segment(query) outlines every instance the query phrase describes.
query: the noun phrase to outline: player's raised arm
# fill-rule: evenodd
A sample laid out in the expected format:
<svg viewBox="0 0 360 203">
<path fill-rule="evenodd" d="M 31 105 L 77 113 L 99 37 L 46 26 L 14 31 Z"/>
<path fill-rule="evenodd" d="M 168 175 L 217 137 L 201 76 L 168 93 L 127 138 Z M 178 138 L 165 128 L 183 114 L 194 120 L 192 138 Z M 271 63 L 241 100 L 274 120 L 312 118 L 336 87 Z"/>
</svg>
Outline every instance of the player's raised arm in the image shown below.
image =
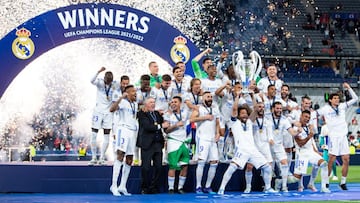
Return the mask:
<svg viewBox="0 0 360 203">
<path fill-rule="evenodd" d="M 350 106 L 354 104 L 358 101 L 358 97 L 351 87 L 348 83 L 343 83 L 343 87 L 348 90 L 352 98 L 352 99 L 346 102 L 347 106 Z"/>
<path fill-rule="evenodd" d="M 97 78 L 98 75 L 102 72 L 106 70 L 106 68 L 105 67 L 101 67 L 91 79 L 91 83 L 95 85 L 96 85 L 95 82 Z"/>
<path fill-rule="evenodd" d="M 234 92 L 235 99 L 233 104 L 232 111 L 232 115 L 230 115 L 234 118 L 236 118 L 238 115 L 238 110 L 239 98 L 240 92 Z"/>
</svg>

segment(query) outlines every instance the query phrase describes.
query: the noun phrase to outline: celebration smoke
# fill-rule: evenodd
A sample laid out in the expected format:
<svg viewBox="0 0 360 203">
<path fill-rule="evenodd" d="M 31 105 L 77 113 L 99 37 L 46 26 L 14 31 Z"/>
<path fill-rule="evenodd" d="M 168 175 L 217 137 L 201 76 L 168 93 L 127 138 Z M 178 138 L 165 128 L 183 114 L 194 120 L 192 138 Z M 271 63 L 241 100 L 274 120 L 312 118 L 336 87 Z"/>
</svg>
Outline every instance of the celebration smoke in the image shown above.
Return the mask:
<svg viewBox="0 0 360 203">
<path fill-rule="evenodd" d="M 79 137 L 87 143 L 90 132 L 91 113 L 95 103 L 95 95 L 96 89 L 90 82 L 90 78 L 103 66 L 114 73 L 115 80 L 120 80 L 120 76 L 126 74 L 132 79 L 131 83 L 136 83 L 140 75 L 148 72 L 147 66 L 150 61 L 156 61 L 160 68 L 160 74 L 169 73 L 171 69 L 170 65 L 151 52 L 141 47 L 124 41 L 104 38 L 91 38 L 68 43 L 50 50 L 30 63 L 13 81 L 3 95 L 0 101 L 0 151 L 10 146 L 28 146 L 29 142 L 33 141 L 37 143 L 37 148 L 44 148 L 44 136 L 69 136 L 71 131 L 71 136 Z M 152 14 L 171 24 L 196 42 L 200 40 L 199 36 L 205 29 L 208 16 L 204 10 L 208 4 L 205 0 L 197 0 L 189 1 L 185 0 L 175 1 L 168 0 L 150 1 L 134 0 L 130 1 L 120 0 L 103 0 L 100 2 L 106 2 L 123 5 L 139 9 Z M 76 0 L 49 1 L 45 0 L 19 0 L 15 1 L 5 0 L 0 7 L 0 16 L 2 16 L 2 28 L 0 32 L 0 39 L 19 25 L 28 20 L 47 11 L 77 3 L 95 2 L 91 0 L 82 1 Z"/>
</svg>

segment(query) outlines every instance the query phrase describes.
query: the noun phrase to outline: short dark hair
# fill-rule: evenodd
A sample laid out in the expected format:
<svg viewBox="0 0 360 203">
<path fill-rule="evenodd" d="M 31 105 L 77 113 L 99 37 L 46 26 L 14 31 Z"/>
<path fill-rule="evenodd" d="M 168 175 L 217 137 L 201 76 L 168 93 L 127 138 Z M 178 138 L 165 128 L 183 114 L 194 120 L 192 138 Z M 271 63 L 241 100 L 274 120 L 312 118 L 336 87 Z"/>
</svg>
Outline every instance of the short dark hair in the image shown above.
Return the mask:
<svg viewBox="0 0 360 203">
<path fill-rule="evenodd" d="M 134 88 L 134 85 L 127 85 L 124 89 L 124 91 L 126 91 L 131 88 Z"/>
<path fill-rule="evenodd" d="M 286 84 L 283 84 L 282 87 L 287 87 L 288 89 L 289 90 L 290 90 L 290 86 Z"/>
<path fill-rule="evenodd" d="M 150 80 L 150 76 L 147 74 L 143 75 L 142 75 L 140 79 L 141 81 L 146 80 Z"/>
<path fill-rule="evenodd" d="M 269 84 L 267 88 L 268 89 L 271 87 L 275 87 L 275 85 L 273 84 Z"/>
<path fill-rule="evenodd" d="M 181 68 L 179 66 L 175 66 L 172 71 L 174 74 L 176 70 Z"/>
<path fill-rule="evenodd" d="M 212 60 L 208 57 L 207 57 L 203 59 L 202 64 L 206 64 L 204 63 L 208 60 Z"/>
<path fill-rule="evenodd" d="M 106 73 L 105 71 L 105 77 L 113 77 L 113 73 L 111 71 L 107 71 Z"/>
<path fill-rule="evenodd" d="M 303 109 L 302 114 L 307 114 L 311 115 L 311 112 L 308 110 L 304 110 Z"/>
<path fill-rule="evenodd" d="M 238 81 L 237 80 L 234 84 L 234 86 L 237 85 L 243 85 Z"/>
<path fill-rule="evenodd" d="M 272 105 L 272 108 L 276 107 L 275 106 L 280 104 L 281 105 L 283 104 L 279 101 L 275 101 Z"/>
<path fill-rule="evenodd" d="M 209 91 L 205 91 L 204 90 L 203 95 L 207 94 L 211 94 L 211 92 Z"/>
<path fill-rule="evenodd" d="M 121 81 L 125 80 L 129 80 L 130 79 L 129 76 L 125 75 L 123 75 L 123 77 L 122 75 L 120 79 Z"/>
<path fill-rule="evenodd" d="M 173 96 L 172 99 L 177 99 L 181 102 L 180 103 L 182 102 L 182 98 L 179 96 Z"/>
<path fill-rule="evenodd" d="M 330 105 L 330 100 L 331 100 L 336 96 L 338 96 L 340 99 L 340 95 L 337 93 L 331 93 L 329 96 L 328 102 Z"/>
<path fill-rule="evenodd" d="M 183 61 L 179 61 L 174 65 L 178 66 L 180 64 L 184 64 L 184 62 Z"/>
<path fill-rule="evenodd" d="M 165 81 L 171 81 L 171 76 L 167 74 L 165 74 L 162 76 L 162 80 Z"/>
<path fill-rule="evenodd" d="M 305 95 L 301 97 L 301 101 L 305 100 L 306 99 L 311 100 L 311 98 L 307 95 Z"/>
</svg>

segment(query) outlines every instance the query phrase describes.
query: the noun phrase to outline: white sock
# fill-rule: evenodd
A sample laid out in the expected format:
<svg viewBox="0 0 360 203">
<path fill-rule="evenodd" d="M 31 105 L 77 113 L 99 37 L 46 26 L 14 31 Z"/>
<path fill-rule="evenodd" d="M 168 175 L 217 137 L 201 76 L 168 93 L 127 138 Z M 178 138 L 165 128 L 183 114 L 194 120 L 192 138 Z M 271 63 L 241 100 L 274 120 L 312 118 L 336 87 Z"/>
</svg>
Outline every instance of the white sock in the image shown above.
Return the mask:
<svg viewBox="0 0 360 203">
<path fill-rule="evenodd" d="M 339 184 L 346 184 L 346 177 L 343 177 L 342 175 L 341 179 L 341 183 Z"/>
<path fill-rule="evenodd" d="M 169 190 L 173 190 L 174 188 L 175 177 L 168 176 L 168 188 Z"/>
<path fill-rule="evenodd" d="M 202 187 L 201 186 L 201 182 L 203 174 L 204 169 L 205 161 L 201 160 L 199 160 L 197 165 L 196 172 L 196 188 Z"/>
<path fill-rule="evenodd" d="M 91 137 L 91 142 L 90 140 L 91 147 L 92 159 L 96 159 L 97 152 L 97 148 L 96 143 L 97 132 L 92 132 Z"/>
<path fill-rule="evenodd" d="M 314 185 L 314 180 L 315 182 L 318 173 L 319 167 L 317 166 L 313 166 L 312 169 L 311 175 L 309 183 L 310 185 Z"/>
<path fill-rule="evenodd" d="M 212 181 L 214 178 L 216 173 L 216 169 L 218 165 L 217 163 L 215 164 L 210 164 L 208 172 L 208 174 L 205 187 L 208 188 L 211 186 Z"/>
<path fill-rule="evenodd" d="M 123 164 L 122 173 L 120 185 L 119 187 L 123 189 L 125 188 L 126 190 L 126 185 L 128 178 L 130 172 L 131 166 L 127 164 Z"/>
<path fill-rule="evenodd" d="M 288 174 L 289 172 L 290 174 L 290 168 L 292 161 L 292 152 L 288 152 L 286 153 L 287 157 L 287 160 L 289 168 Z"/>
<path fill-rule="evenodd" d="M 104 160 L 105 158 L 105 153 L 108 147 L 109 143 L 109 134 L 104 134 L 104 138 L 101 150 L 100 156 L 100 160 Z"/>
<path fill-rule="evenodd" d="M 303 181 L 303 176 L 301 176 L 301 178 L 299 180 L 298 184 L 298 188 L 304 188 Z"/>
<path fill-rule="evenodd" d="M 219 155 L 220 160 L 224 159 L 224 150 L 225 138 L 221 136 L 219 139 L 219 142 L 218 140 L 217 144 Z"/>
<path fill-rule="evenodd" d="M 246 184 L 246 188 L 251 188 L 252 178 L 253 174 L 252 171 L 245 171 L 245 176 Z"/>
<path fill-rule="evenodd" d="M 225 173 L 224 174 L 219 190 L 225 190 L 225 188 L 227 184 L 231 178 L 233 174 L 237 169 L 237 168 L 236 164 L 232 163 L 231 162 Z"/>
<path fill-rule="evenodd" d="M 289 167 L 288 165 L 282 165 L 281 163 L 280 168 L 282 180 L 282 186 L 283 188 L 287 187 L 287 179 L 288 175 Z"/>
<path fill-rule="evenodd" d="M 184 184 L 186 180 L 186 177 L 183 176 L 179 176 L 179 182 L 178 189 L 183 189 Z"/>
<path fill-rule="evenodd" d="M 329 183 L 328 169 L 328 166 L 326 162 L 324 162 L 320 165 L 321 171 L 321 188 L 325 188 L 327 186 L 325 185 Z"/>
<path fill-rule="evenodd" d="M 117 187 L 118 178 L 119 176 L 122 164 L 123 163 L 118 160 L 115 160 L 113 164 L 112 182 L 112 186 L 116 186 Z"/>
<path fill-rule="evenodd" d="M 263 179 L 265 186 L 266 191 L 267 189 L 271 188 L 271 181 L 272 177 L 271 173 L 272 169 L 271 169 L 270 165 L 267 164 L 261 167 L 261 168 L 263 176 Z"/>
</svg>

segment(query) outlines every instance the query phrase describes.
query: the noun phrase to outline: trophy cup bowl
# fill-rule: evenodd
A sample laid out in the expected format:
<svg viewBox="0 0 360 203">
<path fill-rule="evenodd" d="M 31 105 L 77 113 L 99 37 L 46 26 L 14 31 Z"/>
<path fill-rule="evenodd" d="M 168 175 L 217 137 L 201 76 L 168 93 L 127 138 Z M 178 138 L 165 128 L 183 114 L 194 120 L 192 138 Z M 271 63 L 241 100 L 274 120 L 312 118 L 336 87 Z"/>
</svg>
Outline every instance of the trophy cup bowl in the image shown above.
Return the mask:
<svg viewBox="0 0 360 203">
<path fill-rule="evenodd" d="M 255 51 L 252 51 L 249 55 L 250 58 L 244 58 L 244 55 L 241 50 L 234 52 L 232 56 L 232 61 L 234 69 L 236 73 L 241 81 L 243 89 L 242 88 L 242 93 L 244 94 L 248 94 L 252 91 L 250 89 L 251 81 L 256 79 L 259 75 L 261 71 L 262 67 L 261 58 L 259 54 Z"/>
</svg>

